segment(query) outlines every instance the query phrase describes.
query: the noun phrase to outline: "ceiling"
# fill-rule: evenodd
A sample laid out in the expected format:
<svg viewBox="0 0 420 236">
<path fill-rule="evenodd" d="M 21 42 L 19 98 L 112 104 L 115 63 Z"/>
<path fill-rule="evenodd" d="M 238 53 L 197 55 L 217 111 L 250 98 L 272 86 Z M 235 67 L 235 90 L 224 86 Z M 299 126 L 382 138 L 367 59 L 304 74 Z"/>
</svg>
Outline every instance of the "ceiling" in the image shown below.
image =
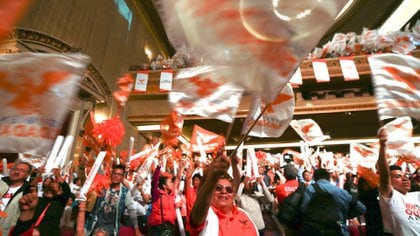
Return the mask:
<svg viewBox="0 0 420 236">
<path fill-rule="evenodd" d="M 325 134 L 329 135 L 335 140 L 372 138 L 376 136 L 376 132 L 379 127 L 376 110 L 372 109 L 321 113 L 301 114 L 296 114 L 293 119 L 302 119 L 309 118 L 315 120 L 320 126 Z M 355 0 L 344 14 L 336 20 L 334 24 L 320 40 L 317 46 L 322 46 L 331 39 L 335 33 L 341 33 L 354 32 L 359 35 L 365 27 L 371 29 L 378 29 L 403 1 L 401 0 L 386 1 L 380 0 Z M 183 136 L 190 137 L 193 125 L 196 124 L 215 133 L 229 135 L 227 145 L 236 145 L 241 138 L 241 132 L 244 116 L 238 115 L 232 125 L 218 120 L 199 117 L 190 118 L 186 117 L 184 121 Z M 300 93 L 304 101 L 310 101 L 312 96 L 321 96 L 319 94 L 337 91 L 344 91 L 349 87 L 350 89 L 361 88 L 368 96 L 372 96 L 372 89 L 369 81 L 367 82 L 349 83 L 345 82 L 341 79 L 330 83 L 320 84 L 310 80 L 305 81 L 304 85 L 295 89 L 295 93 Z M 168 55 L 173 55 L 176 51 L 169 41 L 155 5 L 159 3 L 159 0 L 135 0 L 136 4 L 147 13 L 147 21 L 151 22 L 151 26 L 164 47 Z M 247 137 L 246 144 L 259 145 L 257 144 L 284 143 L 298 142 L 301 140 L 294 130 L 289 127 L 281 137 L 277 138 L 265 138 Z M 348 152 L 348 145 L 332 145 L 327 148 L 332 151 Z M 130 122 L 134 125 L 140 125 L 149 123 L 146 118 L 137 117 Z M 416 20 L 420 18 L 418 9 L 417 13 L 406 22 L 405 25 L 414 25 Z M 415 133 L 420 134 L 419 124 L 414 121 Z M 146 137 L 150 137 L 152 132 L 142 132 L 141 134 Z M 281 151 L 281 148 L 272 148 L 271 152 Z M 165 95 L 156 98 L 161 100 L 168 99 Z M 336 95 L 337 99 L 343 96 L 339 94 Z M 328 101 L 334 103 L 334 99 Z"/>
</svg>

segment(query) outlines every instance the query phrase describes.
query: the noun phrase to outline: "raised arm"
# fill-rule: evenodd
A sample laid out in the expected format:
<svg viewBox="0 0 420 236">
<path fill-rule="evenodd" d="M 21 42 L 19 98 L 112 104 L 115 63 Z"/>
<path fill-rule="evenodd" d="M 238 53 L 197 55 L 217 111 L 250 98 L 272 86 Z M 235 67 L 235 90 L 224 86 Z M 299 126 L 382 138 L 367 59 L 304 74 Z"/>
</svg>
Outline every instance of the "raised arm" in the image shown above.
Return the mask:
<svg viewBox="0 0 420 236">
<path fill-rule="evenodd" d="M 386 131 L 383 127 L 379 129 L 378 134 L 379 141 L 380 145 L 378 161 L 377 162 L 379 174 L 379 191 L 384 197 L 389 198 L 391 197 L 392 193 L 392 188 L 390 178 L 390 174 L 389 167 L 388 163 L 386 159 L 386 147 L 387 135 Z"/>
<path fill-rule="evenodd" d="M 214 189 L 219 177 L 225 173 L 229 167 L 230 163 L 226 156 L 221 155 L 216 158 L 208 166 L 205 172 L 203 177 L 204 181 L 200 185 L 199 189 L 197 193 L 197 197 L 191 212 L 190 217 L 191 227 L 197 227 L 201 225 L 205 222 L 212 198 Z"/>
</svg>

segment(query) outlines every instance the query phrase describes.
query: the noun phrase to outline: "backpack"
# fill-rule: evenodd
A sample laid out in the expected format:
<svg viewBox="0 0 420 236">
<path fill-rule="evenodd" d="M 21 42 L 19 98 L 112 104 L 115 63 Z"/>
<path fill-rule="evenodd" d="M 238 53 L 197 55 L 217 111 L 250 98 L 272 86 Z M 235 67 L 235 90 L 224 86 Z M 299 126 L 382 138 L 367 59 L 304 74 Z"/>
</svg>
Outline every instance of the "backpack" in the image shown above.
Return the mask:
<svg viewBox="0 0 420 236">
<path fill-rule="evenodd" d="M 300 225 L 302 221 L 303 215 L 300 209 L 301 204 L 306 187 L 303 183 L 299 182 L 299 185 L 297 189 L 283 200 L 283 202 L 279 205 L 278 209 L 278 213 L 277 217 L 280 223 L 290 228 L 296 228 Z"/>
<path fill-rule="evenodd" d="M 316 191 L 313 197 L 312 197 L 306 210 L 304 213 L 303 224 L 303 235 L 342 235 L 341 230 L 341 226 L 339 214 L 340 210 L 339 206 L 336 202 L 332 194 L 322 190 L 316 182 L 313 186 Z"/>
</svg>

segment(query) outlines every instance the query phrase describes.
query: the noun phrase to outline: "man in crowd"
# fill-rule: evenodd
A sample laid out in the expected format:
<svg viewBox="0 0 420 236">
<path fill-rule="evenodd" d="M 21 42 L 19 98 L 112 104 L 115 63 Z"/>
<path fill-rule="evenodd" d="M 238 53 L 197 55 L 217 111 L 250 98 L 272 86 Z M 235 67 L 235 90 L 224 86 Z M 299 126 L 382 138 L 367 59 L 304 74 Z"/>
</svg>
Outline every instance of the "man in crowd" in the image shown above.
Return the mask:
<svg viewBox="0 0 420 236">
<path fill-rule="evenodd" d="M 207 168 L 203 177 L 202 184 L 197 193 L 197 198 L 190 215 L 190 223 L 192 230 L 191 235 L 197 235 L 201 232 L 201 235 L 258 235 L 258 231 L 255 225 L 250 218 L 247 213 L 234 205 L 234 200 L 236 191 L 234 181 L 226 171 L 229 167 L 230 163 L 226 156 L 219 154 Z"/>
<path fill-rule="evenodd" d="M 281 204 L 286 197 L 292 193 L 298 188 L 299 184 L 297 177 L 298 170 L 293 166 L 294 165 L 290 163 L 285 166 L 284 171 L 284 176 L 286 180 L 286 182 L 282 184 L 279 184 L 276 188 L 276 194 L 278 202 L 278 204 Z"/>
<path fill-rule="evenodd" d="M 29 184 L 26 180 L 32 171 L 32 167 L 29 163 L 23 162 L 18 163 L 10 169 L 9 177 L 3 177 L 0 181 L 0 225 L 2 231 L 2 235 L 8 235 L 10 228 L 15 225 L 19 217 L 21 212 L 19 208 L 19 199 L 23 196 L 23 192 L 27 190 L 29 186 Z"/>
<path fill-rule="evenodd" d="M 384 232 L 394 235 L 420 235 L 420 219 L 419 215 L 420 209 L 420 192 L 409 192 L 410 188 L 410 181 L 406 174 L 402 171 L 401 167 L 395 165 L 389 166 L 386 157 L 386 148 L 387 134 L 384 128 L 379 129 L 379 136 L 380 146 L 378 162 L 377 161 L 380 178 L 379 191 L 380 205 L 382 216 Z"/>
<path fill-rule="evenodd" d="M 333 229 L 339 223 L 339 230 L 341 235 L 349 235 L 348 228 L 347 230 L 346 220 L 359 216 L 365 213 L 366 209 L 364 205 L 359 201 L 355 198 L 351 196 L 348 192 L 330 183 L 330 173 L 325 169 L 317 169 L 314 173 L 314 179 L 316 183 L 312 184 L 307 187 L 303 197 L 301 208 L 304 215 L 303 226 L 303 235 L 314 235 L 314 232 L 318 232 L 318 226 L 316 221 L 313 225 L 310 221 L 307 222 L 305 218 L 309 212 L 307 209 L 311 201 L 315 194 L 319 194 L 315 188 L 318 187 L 321 191 L 332 195 L 334 200 L 337 205 L 338 217 L 336 225 L 324 226 L 320 228 L 328 228 Z M 324 218 L 324 216 L 319 215 L 318 218 Z M 317 214 L 317 212 L 310 212 L 313 214 Z M 335 214 L 332 211 L 331 214 Z"/>
<path fill-rule="evenodd" d="M 124 210 L 126 206 L 129 211 L 132 222 L 135 227 L 135 231 L 136 235 L 141 235 L 139 229 L 135 208 L 129 189 L 124 186 L 123 184 L 125 173 L 125 167 L 122 165 L 117 165 L 113 167 L 111 178 L 111 185 L 105 192 L 103 196 L 99 196 L 96 200 L 95 206 L 86 223 L 87 235 L 97 229 L 104 229 L 113 235 L 117 236 L 120 226 L 120 220 Z"/>
</svg>

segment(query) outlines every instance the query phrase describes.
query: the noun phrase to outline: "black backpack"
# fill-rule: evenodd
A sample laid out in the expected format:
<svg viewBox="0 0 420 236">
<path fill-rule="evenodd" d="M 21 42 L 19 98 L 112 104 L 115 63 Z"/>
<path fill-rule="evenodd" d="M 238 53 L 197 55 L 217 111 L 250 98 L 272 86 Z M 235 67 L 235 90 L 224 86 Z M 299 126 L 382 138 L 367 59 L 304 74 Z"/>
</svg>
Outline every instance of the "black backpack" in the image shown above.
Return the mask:
<svg viewBox="0 0 420 236">
<path fill-rule="evenodd" d="M 321 235 L 342 235 L 341 230 L 341 226 L 339 214 L 340 208 L 331 194 L 322 190 L 316 182 L 313 186 L 316 191 L 314 195 L 311 199 L 309 204 L 304 214 L 302 235 L 314 235 L 312 236 Z"/>
<path fill-rule="evenodd" d="M 303 183 L 299 182 L 299 185 L 297 189 L 283 200 L 283 202 L 279 205 L 278 209 L 278 213 L 277 217 L 280 223 L 281 223 L 292 229 L 296 229 L 302 223 L 303 215 L 300 209 L 301 204 L 306 187 Z"/>
</svg>

